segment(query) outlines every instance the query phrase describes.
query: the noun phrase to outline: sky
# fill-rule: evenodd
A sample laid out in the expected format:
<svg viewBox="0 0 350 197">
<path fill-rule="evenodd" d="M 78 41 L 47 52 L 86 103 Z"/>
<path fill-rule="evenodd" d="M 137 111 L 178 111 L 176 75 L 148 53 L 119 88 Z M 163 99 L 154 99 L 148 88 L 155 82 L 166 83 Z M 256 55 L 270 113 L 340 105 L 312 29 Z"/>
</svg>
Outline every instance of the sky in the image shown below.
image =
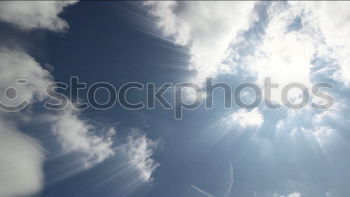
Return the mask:
<svg viewBox="0 0 350 197">
<path fill-rule="evenodd" d="M 0 197 L 206 197 L 350 197 L 350 178 L 349 165 L 350 137 L 349 132 L 350 60 L 348 55 L 350 48 L 349 2 L 265 1 L 146 1 L 0 1 Z M 243 83 L 253 84 L 265 93 L 267 78 L 279 86 L 271 92 L 271 103 L 282 103 L 283 87 L 297 82 L 311 91 L 319 82 L 332 85 L 324 93 L 332 97 L 332 105 L 326 108 L 315 108 L 312 104 L 323 104 L 320 95 L 311 94 L 307 105 L 297 109 L 284 106 L 274 109 L 265 104 L 269 97 L 263 93 L 261 103 L 251 109 L 237 105 L 225 107 L 226 92 L 218 89 L 213 94 L 213 108 L 208 108 L 203 104 L 189 110 L 184 109 L 181 118 L 175 118 L 175 109 L 168 109 L 156 101 L 154 108 L 128 109 L 119 104 L 104 110 L 93 108 L 77 109 L 75 104 L 85 102 L 90 99 L 87 88 L 71 96 L 67 89 L 59 92 L 67 97 L 67 107 L 59 110 L 50 110 L 43 105 L 53 99 L 46 92 L 47 84 L 68 83 L 73 75 L 88 86 L 92 86 L 98 82 L 106 82 L 118 88 L 129 82 L 137 82 L 144 85 L 154 83 L 157 90 L 164 84 L 190 83 L 204 91 L 208 77 L 216 83 L 224 83 L 237 88 Z M 127 92 L 127 98 L 131 103 L 146 102 L 147 92 L 134 89 Z M 207 101 L 209 94 L 205 90 L 202 99 L 193 98 L 197 92 L 184 90 L 183 99 L 187 102 Z M 174 105 L 178 104 L 174 95 L 178 92 L 171 90 L 162 95 Z M 111 96 L 102 90 L 96 92 L 95 99 L 101 103 Z M 14 106 L 25 100 L 26 106 L 16 111 L 5 110 L 3 105 Z M 245 102 L 250 102 L 254 95 L 245 90 L 241 96 Z M 300 102 L 300 92 L 291 92 L 289 99 Z"/>
</svg>

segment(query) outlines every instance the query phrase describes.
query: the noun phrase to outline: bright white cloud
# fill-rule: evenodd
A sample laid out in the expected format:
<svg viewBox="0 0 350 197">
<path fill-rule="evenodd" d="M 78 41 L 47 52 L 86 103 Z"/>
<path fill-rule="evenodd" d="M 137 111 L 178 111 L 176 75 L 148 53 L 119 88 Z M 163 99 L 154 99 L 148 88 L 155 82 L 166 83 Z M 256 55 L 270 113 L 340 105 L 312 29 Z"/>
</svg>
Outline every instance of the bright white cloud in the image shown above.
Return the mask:
<svg viewBox="0 0 350 197">
<path fill-rule="evenodd" d="M 41 28 L 47 29 L 53 31 L 59 31 L 63 30 L 69 26 L 64 20 L 59 17 L 59 15 L 65 7 L 75 3 L 78 1 L 0 1 L 0 21 L 3 21 L 14 24 L 20 28 L 28 30 L 28 29 Z"/>
<path fill-rule="evenodd" d="M 43 175 L 42 168 L 44 157 L 43 148 L 33 139 L 23 134 L 17 129 L 14 122 L 10 123 L 12 119 L 8 114 L 0 112 L 0 196 L 7 197 L 13 197 L 33 194 L 39 192 L 43 185 Z M 50 81 L 51 76 L 46 70 L 42 69 L 38 63 L 31 57 L 22 51 L 9 50 L 4 48 L 0 48 L 0 90 L 1 94 L 0 99 L 3 105 L 14 106 L 26 99 L 29 103 L 35 100 L 41 100 L 44 96 L 45 85 Z M 8 87 L 16 88 L 18 94 L 16 99 L 6 99 L 5 92 Z M 18 79 L 26 79 L 29 85 L 23 85 L 17 84 Z"/>
<path fill-rule="evenodd" d="M 346 86 L 350 86 L 350 65 L 349 67 L 350 60 L 348 56 L 350 49 L 350 39 L 349 32 L 350 34 L 348 7 L 350 4 L 349 2 L 289 2 L 293 7 L 298 8 L 303 11 L 303 18 L 305 27 L 313 27 L 315 31 L 313 35 L 314 39 L 317 40 L 316 48 L 318 53 L 325 59 L 334 59 L 339 68 L 333 78 L 344 83 Z"/>
<path fill-rule="evenodd" d="M 27 54 L 21 51 L 13 51 L 2 48 L 0 50 L 0 88 L 1 92 L 5 92 L 6 88 L 13 87 L 17 89 L 18 95 L 16 99 L 7 99 L 4 94 L 1 94 L 0 98 L 3 104 L 14 106 L 25 100 L 32 103 L 46 98 L 45 89 L 48 84 L 53 81 L 49 72 L 41 68 L 41 66 L 31 57 Z M 84 155 L 85 164 L 88 166 L 98 163 L 110 156 L 114 154 L 111 144 L 112 144 L 111 135 L 104 137 L 98 137 L 93 133 L 98 131 L 94 126 L 85 122 L 78 117 L 78 113 L 70 108 L 64 111 L 53 118 L 55 124 L 52 126 L 59 138 L 65 151 L 81 151 Z M 17 79 L 24 79 L 27 81 L 27 85 L 17 84 Z"/>
<path fill-rule="evenodd" d="M 95 126 L 79 118 L 79 113 L 73 109 L 67 109 L 51 117 L 52 123 L 52 129 L 55 134 L 62 145 L 63 150 L 66 152 L 70 152 L 81 153 L 82 155 L 80 158 L 84 164 L 87 168 L 99 163 L 112 156 L 115 154 L 114 150 L 112 146 L 113 142 L 112 138 L 115 134 L 114 128 L 110 128 L 101 133 L 102 129 Z M 97 133 L 100 132 L 100 135 Z"/>
<path fill-rule="evenodd" d="M 301 193 L 297 192 L 290 194 L 286 196 L 283 195 L 279 197 L 301 197 L 302 196 Z"/>
<path fill-rule="evenodd" d="M 43 174 L 42 167 L 44 160 L 44 150 L 35 140 L 23 134 L 16 129 L 14 120 L 13 125 L 8 122 L 14 118 L 0 112 L 0 196 L 5 197 L 12 197 L 32 195 L 40 191 L 43 186 Z M 49 72 L 42 68 L 36 60 L 21 50 L 11 50 L 0 47 L 0 92 L 6 93 L 7 88 L 12 87 L 16 89 L 18 94 L 14 99 L 7 98 L 5 94 L 0 94 L 0 99 L 3 104 L 13 106 L 25 100 L 32 103 L 46 99 L 45 88 L 53 79 Z M 97 136 L 98 128 L 79 118 L 79 114 L 70 109 L 68 109 L 51 117 L 50 124 L 57 135 L 65 151 L 74 151 L 80 154 L 85 166 L 88 167 L 101 162 L 115 153 L 112 147 L 112 138 L 115 134 L 114 128 L 107 129 L 104 136 Z M 29 30 L 35 28 L 41 28 L 53 31 L 61 31 L 68 27 L 67 23 L 58 16 L 65 7 L 74 3 L 76 1 L 40 1 L 36 2 L 16 1 L 5 1 L 0 3 L 0 21 L 11 23 L 24 30 Z M 17 84 L 18 80 L 26 81 L 28 84 Z M 22 113 L 16 113 L 20 119 L 24 117 Z"/>
<path fill-rule="evenodd" d="M 262 88 L 266 78 L 271 78 L 271 82 L 279 85 L 279 88 L 273 88 L 271 93 L 272 101 L 282 104 L 281 97 L 283 87 L 291 83 L 301 83 L 307 87 L 311 87 L 310 70 L 312 67 L 312 61 L 316 52 L 314 40 L 308 33 L 306 30 L 298 31 L 288 31 L 288 27 L 290 26 L 297 16 L 301 14 L 301 10 L 299 7 L 281 8 L 279 4 L 277 3 L 272 5 L 269 11 L 269 14 L 271 18 L 265 30 L 265 34 L 262 39 L 262 42 L 256 46 L 256 51 L 252 55 L 247 57 L 244 65 L 248 66 L 248 69 L 258 77 L 258 83 Z M 288 95 L 290 99 L 296 99 L 300 97 L 301 91 L 291 91 L 289 95 Z"/>
<path fill-rule="evenodd" d="M 322 35 L 324 36 L 327 46 L 332 48 L 333 53 L 329 54 L 332 58 L 335 58 L 340 68 L 335 79 L 338 80 L 340 79 L 346 86 L 350 87 L 350 60 L 349 56 L 350 52 L 350 32 L 349 11 L 348 7 L 350 6 L 349 2 L 320 2 L 312 4 L 311 3 L 307 4 L 309 8 L 313 10 L 315 15 L 315 20 L 314 22 L 318 24 Z"/>
<path fill-rule="evenodd" d="M 0 88 L 1 92 L 5 92 L 6 88 L 13 87 L 17 89 L 18 95 L 17 99 L 7 99 L 2 93 L 0 96 L 1 101 L 5 104 L 13 106 L 24 100 L 30 102 L 34 100 L 42 100 L 45 96 L 45 89 L 46 85 L 50 82 L 52 77 L 49 72 L 41 68 L 39 64 L 31 57 L 29 55 L 22 51 L 9 50 L 4 48 L 0 48 Z M 22 79 L 27 80 L 27 85 L 17 84 L 17 80 Z"/>
<path fill-rule="evenodd" d="M 132 132 L 132 134 L 128 136 L 127 140 L 127 144 L 123 146 L 123 151 L 127 153 L 128 161 L 129 159 L 129 164 L 138 171 L 139 177 L 140 177 L 142 181 L 147 182 L 152 180 L 152 174 L 156 168 L 160 166 L 160 164 L 156 162 L 152 159 L 152 156 L 156 147 L 158 143 L 147 138 L 147 136 L 140 131 L 136 129 Z"/>
<path fill-rule="evenodd" d="M 33 139 L 23 134 L 14 126 L 8 122 L 0 115 L 0 196 L 5 197 L 15 197 L 34 194 L 40 191 L 43 185 L 43 177 L 42 167 L 44 159 L 44 152 L 42 147 Z"/>
<path fill-rule="evenodd" d="M 333 27 L 332 32 L 338 32 L 335 25 L 341 21 L 345 22 L 346 14 L 342 12 L 345 8 L 340 9 L 341 15 L 339 21 L 331 19 L 336 8 L 327 7 L 327 5 L 319 2 L 273 2 L 267 10 L 269 18 L 261 38 L 254 47 L 254 50 L 246 56 L 241 57 L 243 63 L 241 67 L 245 68 L 257 77 L 257 84 L 263 87 L 265 78 L 267 77 L 271 78 L 272 83 L 278 84 L 279 88 L 272 89 L 272 100 L 281 104 L 282 88 L 288 84 L 297 82 L 303 84 L 310 90 L 312 85 L 315 81 L 316 72 L 320 65 L 316 65 L 315 58 L 322 58 L 326 60 L 335 59 L 339 62 L 343 59 L 344 61 L 349 59 L 348 57 L 344 58 L 339 56 L 347 53 L 345 49 L 350 45 L 346 43 L 348 34 L 345 30 L 341 29 L 343 35 L 338 38 L 336 33 L 332 33 L 329 29 L 323 31 L 325 24 L 320 24 L 324 22 Z M 287 110 L 285 117 L 277 122 L 276 127 L 277 131 L 291 132 L 292 135 L 297 131 L 303 134 L 312 136 L 319 142 L 323 141 L 331 136 L 336 131 L 323 121 L 324 117 L 334 116 L 332 110 L 321 112 L 308 107 L 297 111 L 291 110 Z M 302 91 L 291 91 L 289 95 L 290 101 L 300 103 Z M 339 76 L 334 76 L 338 80 L 343 78 L 341 76 L 347 73 L 340 64 Z M 331 78 L 332 74 L 327 73 L 323 73 L 326 78 Z M 311 95 L 312 102 L 320 102 Z M 343 3 L 336 6 L 345 6 Z M 331 8 L 333 11 L 326 11 Z M 324 15 L 327 14 L 328 20 Z M 323 35 L 329 34 L 333 36 Z"/>
<path fill-rule="evenodd" d="M 250 20 L 255 2 L 222 2 L 218 1 L 214 2 L 202 1 L 181 1 L 177 2 L 169 1 L 146 2 L 147 5 L 151 6 L 151 13 L 158 18 L 158 25 L 163 31 L 166 36 L 173 37 L 176 44 L 188 47 L 191 58 L 189 68 L 197 71 L 197 76 L 193 81 L 201 85 L 207 77 L 215 77 L 222 65 L 222 61 L 226 58 L 228 48 L 235 39 L 239 31 L 246 29 L 249 25 Z"/>
<path fill-rule="evenodd" d="M 233 125 L 238 125 L 242 128 L 253 127 L 259 127 L 263 124 L 264 120 L 264 117 L 262 113 L 256 108 L 255 108 L 251 110 L 241 109 L 233 113 L 228 117 L 225 120 L 228 124 Z"/>
</svg>

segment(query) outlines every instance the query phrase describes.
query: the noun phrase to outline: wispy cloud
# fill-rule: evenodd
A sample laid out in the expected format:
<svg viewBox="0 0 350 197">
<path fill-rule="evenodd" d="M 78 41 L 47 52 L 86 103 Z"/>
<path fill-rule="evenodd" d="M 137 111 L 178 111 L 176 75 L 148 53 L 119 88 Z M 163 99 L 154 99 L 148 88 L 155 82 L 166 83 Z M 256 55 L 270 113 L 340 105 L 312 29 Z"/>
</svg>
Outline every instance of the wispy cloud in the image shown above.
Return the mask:
<svg viewBox="0 0 350 197">
<path fill-rule="evenodd" d="M 101 128 L 87 122 L 79 118 L 79 112 L 71 108 L 68 108 L 62 112 L 52 116 L 51 118 L 51 126 L 54 133 L 58 138 L 59 141 L 62 145 L 64 152 L 72 152 L 83 154 L 79 157 L 87 168 L 99 163 L 103 161 L 109 157 L 113 156 L 115 152 L 112 146 L 113 142 L 112 138 L 115 134 L 115 128 Z"/>
<path fill-rule="evenodd" d="M 143 182 L 147 182 L 152 180 L 152 174 L 156 168 L 157 168 L 161 165 L 154 161 L 152 157 L 154 150 L 157 146 L 157 142 L 150 139 L 143 133 L 138 129 L 134 129 L 131 134 L 127 138 L 127 143 L 122 147 L 122 151 L 127 154 L 128 162 L 132 167 L 138 171 L 139 176 Z"/>
</svg>

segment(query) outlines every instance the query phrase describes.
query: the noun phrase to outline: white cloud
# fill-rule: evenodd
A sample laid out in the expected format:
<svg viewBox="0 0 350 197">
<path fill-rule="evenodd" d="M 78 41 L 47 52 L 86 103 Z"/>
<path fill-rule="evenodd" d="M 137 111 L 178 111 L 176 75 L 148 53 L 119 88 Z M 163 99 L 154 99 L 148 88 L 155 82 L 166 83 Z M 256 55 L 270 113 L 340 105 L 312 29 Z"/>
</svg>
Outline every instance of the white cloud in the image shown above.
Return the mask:
<svg viewBox="0 0 350 197">
<path fill-rule="evenodd" d="M 306 134 L 314 136 L 317 141 L 320 142 L 321 142 L 331 136 L 335 131 L 334 129 L 329 127 L 330 126 L 315 126 L 315 127 L 310 129 L 300 128 L 301 131 Z"/>
<path fill-rule="evenodd" d="M 268 22 L 261 37 L 261 42 L 256 42 L 253 52 L 243 58 L 243 66 L 256 76 L 258 85 L 263 86 L 265 77 L 269 77 L 273 83 L 277 83 L 280 87 L 272 89 L 272 100 L 281 103 L 282 88 L 289 84 L 297 82 L 303 84 L 310 90 L 313 82 L 317 81 L 314 73 L 318 68 L 323 66 L 318 65 L 314 62 L 315 58 L 323 58 L 327 60 L 334 58 L 340 60 L 339 55 L 346 54 L 345 47 L 348 35 L 347 30 L 341 29 L 343 35 L 338 39 L 337 35 L 324 28 L 320 23 L 329 22 L 334 13 L 334 8 L 327 8 L 326 4 L 315 2 L 273 2 L 268 9 Z M 277 120 L 276 131 L 290 132 L 294 135 L 296 131 L 313 136 L 318 142 L 322 142 L 331 136 L 336 131 L 329 126 L 323 120 L 326 116 L 329 117 L 335 113 L 330 111 L 319 112 L 307 106 L 299 111 L 287 110 L 287 116 L 281 120 Z M 301 91 L 295 92 L 290 91 L 289 98 L 300 104 L 301 95 Z M 333 26 L 332 32 L 339 32 L 334 25 L 340 22 L 332 21 L 329 25 Z M 345 23 L 345 13 L 341 12 L 346 8 L 342 8 L 340 11 Z M 340 66 L 338 72 L 344 75 L 344 69 Z M 329 31 L 330 37 L 324 35 L 324 31 Z M 328 19 L 320 16 L 325 14 L 329 14 Z M 310 95 L 313 102 L 319 101 L 311 95 Z M 322 73 L 328 75 L 323 77 L 330 77 L 330 73 Z M 326 13 L 325 9 L 331 9 L 333 10 Z M 345 6 L 343 3 L 337 6 Z M 342 79 L 340 76 L 336 78 Z M 350 59 L 347 56 L 346 60 Z M 329 68 L 329 65 L 324 66 Z M 346 64 L 348 69 L 350 67 Z"/>
<path fill-rule="evenodd" d="M 112 156 L 115 154 L 114 150 L 112 146 L 113 142 L 112 138 L 115 134 L 114 128 L 110 128 L 104 130 L 93 125 L 79 118 L 79 113 L 73 109 L 67 109 L 51 117 L 52 123 L 52 129 L 54 133 L 58 138 L 59 141 L 62 145 L 63 150 L 66 152 L 73 152 L 83 154 L 80 158 L 84 164 L 87 168 L 99 163 Z M 97 133 L 100 132 L 100 135 Z"/>
<path fill-rule="evenodd" d="M 5 197 L 11 197 L 29 195 L 39 192 L 43 185 L 43 176 L 42 167 L 44 159 L 43 149 L 36 141 L 20 132 L 15 125 L 16 121 L 9 114 L 0 112 L 0 196 Z M 3 105 L 14 106 L 26 99 L 29 103 L 35 100 L 39 100 L 44 98 L 45 85 L 50 81 L 51 76 L 46 70 L 42 69 L 38 63 L 33 58 L 21 51 L 9 50 L 4 48 L 0 48 L 0 92 L 2 92 L 0 99 Z M 17 89 L 18 96 L 14 99 L 6 99 L 5 93 L 7 87 L 12 87 Z M 18 79 L 26 79 L 29 85 L 23 85 L 17 84 Z M 17 114 L 19 119 L 23 117 L 21 114 Z"/>
<path fill-rule="evenodd" d="M 45 96 L 45 89 L 46 85 L 50 82 L 52 77 L 49 72 L 41 68 L 39 64 L 31 57 L 29 55 L 22 51 L 9 50 L 4 48 L 0 48 L 0 88 L 1 92 L 5 92 L 6 88 L 13 87 L 17 89 L 18 95 L 17 99 L 6 99 L 2 93 L 0 96 L 1 101 L 8 105 L 14 105 L 21 101 L 25 100 L 29 102 L 36 100 L 42 100 Z M 17 80 L 24 79 L 27 81 L 27 85 L 17 84 Z"/>
<path fill-rule="evenodd" d="M 349 39 L 350 27 L 346 24 L 349 24 L 349 11 L 348 7 L 350 4 L 349 2 L 306 2 L 305 7 L 309 9 L 314 14 L 313 18 L 318 25 L 319 25 L 320 29 L 328 44 L 335 46 L 344 46 L 349 43 Z M 336 15 L 333 13 L 337 13 Z"/>
<path fill-rule="evenodd" d="M 156 162 L 151 158 L 158 143 L 147 138 L 147 136 L 137 129 L 132 132 L 132 134 L 128 136 L 127 140 L 127 144 L 123 146 L 123 151 L 127 153 L 128 161 L 129 159 L 129 164 L 138 171 L 139 177 L 140 177 L 142 181 L 147 182 L 152 180 L 152 174 L 156 168 L 160 166 L 160 164 Z"/>
<path fill-rule="evenodd" d="M 252 55 L 247 57 L 244 63 L 252 73 L 256 75 L 258 79 L 258 84 L 262 87 L 266 78 L 271 78 L 271 82 L 279 85 L 279 88 L 272 89 L 272 101 L 282 104 L 281 98 L 282 92 L 282 88 L 291 83 L 301 83 L 307 87 L 311 87 L 310 76 L 310 69 L 313 67 L 311 63 L 316 52 L 314 40 L 308 33 L 306 30 L 298 31 L 288 31 L 288 27 L 290 26 L 297 16 L 301 14 L 301 10 L 299 7 L 281 8 L 280 2 L 273 4 L 269 11 L 270 20 L 266 28 L 261 44 L 257 44 L 256 51 Z M 288 95 L 290 99 L 296 99 L 300 97 L 301 90 L 297 92 L 292 92 Z"/>
<path fill-rule="evenodd" d="M 5 92 L 6 88 L 13 87 L 17 89 L 18 95 L 16 99 L 8 99 L 1 93 L 0 98 L 3 104 L 14 106 L 24 100 L 28 101 L 30 104 L 46 98 L 45 89 L 48 84 L 52 81 L 52 77 L 49 72 L 41 68 L 41 66 L 31 57 L 27 54 L 21 51 L 16 51 L 0 48 L 0 88 L 1 92 Z M 55 121 L 48 123 L 53 123 L 52 127 L 58 136 L 63 148 L 67 151 L 79 151 L 84 154 L 82 158 L 85 162 L 86 166 L 91 166 L 102 161 L 108 157 L 114 154 L 112 147 L 111 149 L 112 142 L 111 138 L 113 133 L 111 129 L 105 138 L 97 136 L 94 133 L 98 131 L 94 126 L 85 122 L 79 118 L 78 113 L 71 108 L 63 110 L 51 119 Z M 17 84 L 17 79 L 24 79 L 27 81 L 27 85 Z"/>
<path fill-rule="evenodd" d="M 349 12 L 348 8 L 350 4 L 349 2 L 290 2 L 293 7 L 297 7 L 303 10 L 303 20 L 305 21 L 305 25 L 309 27 L 313 27 L 315 31 L 313 35 L 318 42 L 316 47 L 318 51 L 323 57 L 323 58 L 334 59 L 339 67 L 336 74 L 332 77 L 336 80 L 343 82 L 346 86 L 350 87 L 350 69 L 349 65 L 350 61 L 348 55 L 350 52 L 350 37 L 349 16 Z"/>
<path fill-rule="evenodd" d="M 40 191 L 43 185 L 43 177 L 42 167 L 44 159 L 44 154 L 43 149 L 36 141 L 20 132 L 12 125 L 6 121 L 0 115 L 0 187 L 0 196 L 5 197 L 14 197 L 34 194 Z"/>
<path fill-rule="evenodd" d="M 176 44 L 188 47 L 191 58 L 189 68 L 197 71 L 197 76 L 193 81 L 201 85 L 207 77 L 215 77 L 220 69 L 222 62 L 226 56 L 228 48 L 236 38 L 238 32 L 247 28 L 249 24 L 255 2 L 230 2 L 186 1 L 177 2 L 169 1 L 146 2 L 146 4 L 151 6 L 151 13 L 158 18 L 158 25 L 163 31 L 166 36 L 173 37 Z"/>
<path fill-rule="evenodd" d="M 276 132 L 281 133 L 288 133 L 292 137 L 297 137 L 301 135 L 306 137 L 310 139 L 316 140 L 319 145 L 322 146 L 329 142 L 333 140 L 338 136 L 338 132 L 336 128 L 338 123 L 335 122 L 342 122 L 347 121 L 340 115 L 342 112 L 340 107 L 333 107 L 332 109 L 321 111 L 313 110 L 310 106 L 302 109 L 296 110 L 287 110 L 287 115 L 276 123 Z"/>
<path fill-rule="evenodd" d="M 43 186 L 43 174 L 42 167 L 44 160 L 44 150 L 36 141 L 17 130 L 15 126 L 16 121 L 13 120 L 13 125 L 8 122 L 14 118 L 7 113 L 0 113 L 0 196 L 5 197 L 12 197 L 32 195 L 40 191 Z M 6 94 L 0 94 L 0 100 L 4 104 L 13 106 L 25 100 L 31 104 L 46 99 L 45 88 L 53 79 L 49 72 L 41 67 L 39 63 L 33 58 L 26 53 L 20 50 L 11 50 L 0 47 L 0 92 L 5 93 L 7 88 L 12 87 L 16 89 L 18 94 L 16 98 L 12 99 L 6 98 Z M 52 116 L 50 122 L 44 122 L 50 124 L 57 135 L 65 151 L 74 151 L 80 154 L 84 164 L 88 167 L 101 162 L 114 154 L 112 137 L 116 134 L 114 128 L 106 129 L 104 137 L 96 134 L 99 128 L 79 118 L 79 114 L 71 109 L 68 109 Z M 65 7 L 74 3 L 73 1 L 43 1 L 37 2 L 15 1 L 0 2 L 0 21 L 12 23 L 21 29 L 28 30 L 35 28 L 41 28 L 53 31 L 61 31 L 68 27 L 67 23 L 58 16 Z M 15 114 L 19 119 L 24 117 L 25 113 L 20 112 Z M 27 84 L 18 84 L 17 81 L 23 79 Z"/>
<path fill-rule="evenodd" d="M 228 117 L 225 119 L 228 124 L 233 125 L 238 125 L 242 128 L 253 127 L 259 127 L 263 124 L 264 120 L 264 117 L 262 113 L 256 108 L 255 108 L 251 110 L 250 111 L 245 109 L 241 109 L 233 113 Z"/>
<path fill-rule="evenodd" d="M 315 15 L 316 23 L 319 24 L 320 30 L 325 39 L 328 46 L 332 48 L 333 52 L 332 54 L 328 54 L 332 57 L 335 58 L 340 68 L 335 79 L 338 80 L 340 79 L 346 86 L 350 87 L 350 60 L 349 56 L 350 50 L 350 32 L 349 11 L 348 7 L 350 6 L 350 2 L 321 2 L 323 3 L 307 4 L 312 5 L 311 9 L 314 11 Z"/>
<path fill-rule="evenodd" d="M 302 196 L 301 193 L 297 192 L 290 194 L 286 196 L 283 195 L 279 197 L 301 197 Z"/>
<path fill-rule="evenodd" d="M 0 1 L 0 20 L 10 23 L 14 24 L 20 28 L 27 30 L 37 28 L 42 28 L 47 29 L 53 31 L 59 31 L 63 30 L 68 27 L 68 23 L 59 17 L 59 15 L 65 7 L 75 3 L 78 1 Z"/>
</svg>

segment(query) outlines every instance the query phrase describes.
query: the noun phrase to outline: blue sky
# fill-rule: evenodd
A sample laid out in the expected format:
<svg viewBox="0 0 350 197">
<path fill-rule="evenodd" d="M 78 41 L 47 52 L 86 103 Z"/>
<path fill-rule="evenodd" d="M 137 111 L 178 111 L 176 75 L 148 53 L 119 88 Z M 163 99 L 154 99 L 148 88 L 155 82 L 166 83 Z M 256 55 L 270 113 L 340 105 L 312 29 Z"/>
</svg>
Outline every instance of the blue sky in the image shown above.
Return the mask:
<svg viewBox="0 0 350 197">
<path fill-rule="evenodd" d="M 199 197 L 203 196 L 232 197 L 345 197 L 350 195 L 348 184 L 350 180 L 349 168 L 350 160 L 347 155 L 350 149 L 348 129 L 350 111 L 348 107 L 350 70 L 348 54 L 350 50 L 347 2 L 218 2 L 172 2 L 168 1 L 134 2 L 102 1 L 98 2 L 42 1 L 11 2 L 3 1 L 0 6 L 0 91 L 5 92 L 8 87 L 16 87 L 20 99 L 29 101 L 29 106 L 17 112 L 0 111 L 0 197 L 28 196 L 33 197 L 120 197 Z M 213 78 L 215 83 L 224 82 L 234 87 L 247 81 L 263 88 L 264 79 L 268 77 L 281 86 L 297 82 L 311 88 L 315 83 L 326 82 L 334 86 L 328 91 L 335 103 L 328 109 L 315 109 L 308 105 L 300 109 L 279 108 L 271 109 L 262 103 L 253 109 L 245 109 L 235 106 L 229 109 L 224 109 L 223 92 L 215 91 L 213 109 L 207 109 L 202 105 L 194 110 L 185 110 L 181 120 L 175 120 L 173 110 L 165 109 L 157 102 L 155 109 L 127 110 L 119 105 L 107 110 L 88 109 L 79 111 L 71 105 L 64 110 L 56 111 L 45 109 L 42 104 L 49 99 L 45 93 L 45 86 L 52 82 L 69 82 L 71 76 L 78 76 L 80 81 L 90 85 L 101 81 L 110 83 L 119 89 L 125 82 L 155 83 L 157 87 L 165 83 L 177 83 L 190 82 L 204 88 L 206 78 Z M 132 102 L 145 101 L 145 92 L 130 91 L 128 97 Z M 282 89 L 278 88 L 272 94 L 273 102 L 281 102 L 280 96 Z M 73 98 L 69 104 L 75 100 L 86 101 L 87 90 L 83 90 L 78 98 Z M 16 83 L 18 78 L 29 81 L 29 86 L 24 87 Z M 99 92 L 97 99 L 106 99 L 106 94 Z M 5 102 L 5 95 L 1 92 L 0 101 Z M 164 95 L 171 100 L 173 91 Z M 191 98 L 192 94 L 188 91 L 185 98 Z M 293 93 L 294 99 L 298 99 L 298 93 Z M 320 102 L 314 96 L 311 101 Z M 250 100 L 249 92 L 245 99 Z"/>
</svg>

